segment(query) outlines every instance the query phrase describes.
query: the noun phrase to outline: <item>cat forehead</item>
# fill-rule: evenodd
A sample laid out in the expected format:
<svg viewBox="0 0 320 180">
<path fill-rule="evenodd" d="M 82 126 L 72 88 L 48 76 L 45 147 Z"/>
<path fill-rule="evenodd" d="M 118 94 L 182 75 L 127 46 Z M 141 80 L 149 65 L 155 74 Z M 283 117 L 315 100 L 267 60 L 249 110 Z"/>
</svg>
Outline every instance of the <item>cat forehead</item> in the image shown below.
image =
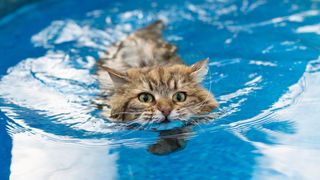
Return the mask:
<svg viewBox="0 0 320 180">
<path fill-rule="evenodd" d="M 187 78 L 191 72 L 191 69 L 188 67 L 184 65 L 173 65 L 171 66 L 163 66 L 147 68 L 143 68 L 131 69 L 127 72 L 128 77 L 131 79 L 135 80 L 143 78 L 151 79 L 155 81 L 174 77 L 178 77 L 183 78 L 183 77 Z"/>
<path fill-rule="evenodd" d="M 142 69 L 135 71 L 128 72 L 128 75 L 131 80 L 131 87 L 139 91 L 147 91 L 155 93 L 162 95 L 168 95 L 178 90 L 183 90 L 188 91 L 190 86 L 196 86 L 197 84 L 190 76 L 190 71 L 188 68 L 181 66 L 174 67 L 161 67 L 146 69 Z"/>
</svg>

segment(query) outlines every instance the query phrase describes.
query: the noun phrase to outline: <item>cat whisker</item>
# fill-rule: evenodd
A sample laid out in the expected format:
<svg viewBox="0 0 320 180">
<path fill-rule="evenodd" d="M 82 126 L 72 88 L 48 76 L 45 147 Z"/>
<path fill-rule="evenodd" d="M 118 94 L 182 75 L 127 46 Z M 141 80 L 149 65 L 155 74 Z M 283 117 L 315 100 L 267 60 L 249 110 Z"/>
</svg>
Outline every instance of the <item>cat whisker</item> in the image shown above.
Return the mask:
<svg viewBox="0 0 320 180">
<path fill-rule="evenodd" d="M 139 111 L 137 110 L 131 111 L 121 111 L 123 112 L 119 111 L 121 112 L 115 112 L 111 114 L 115 115 L 128 114 L 142 114 L 143 113 L 144 114 L 149 113 L 147 112 L 151 110 L 149 109 L 146 109 L 142 110 Z M 151 112 L 150 114 L 152 114 Z"/>
<path fill-rule="evenodd" d="M 206 99 L 203 100 L 198 103 L 194 104 L 192 104 L 189 106 L 186 107 L 202 107 L 206 105 L 204 103 L 208 100 L 209 96 L 207 96 Z"/>
<path fill-rule="evenodd" d="M 195 122 L 195 124 L 198 128 L 199 127 L 200 130 L 204 130 L 202 126 L 197 122 Z"/>
<path fill-rule="evenodd" d="M 126 114 L 139 114 L 144 112 L 145 111 L 132 112 L 126 111 L 128 112 L 119 112 L 113 113 L 113 115 Z"/>
</svg>

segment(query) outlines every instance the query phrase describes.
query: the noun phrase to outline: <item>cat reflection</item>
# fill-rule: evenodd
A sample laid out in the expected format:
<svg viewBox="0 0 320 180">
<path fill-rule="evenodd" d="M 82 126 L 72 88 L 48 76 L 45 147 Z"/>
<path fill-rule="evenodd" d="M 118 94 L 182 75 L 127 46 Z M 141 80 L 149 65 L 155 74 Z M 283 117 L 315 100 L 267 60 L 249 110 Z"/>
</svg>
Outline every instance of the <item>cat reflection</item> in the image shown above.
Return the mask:
<svg viewBox="0 0 320 180">
<path fill-rule="evenodd" d="M 190 126 L 186 126 L 186 127 L 174 129 L 172 130 L 164 130 L 160 131 L 159 139 L 158 139 L 156 143 L 149 146 L 148 149 L 149 152 L 156 155 L 164 155 L 183 149 L 186 145 L 188 138 L 191 136 L 192 130 Z"/>
</svg>

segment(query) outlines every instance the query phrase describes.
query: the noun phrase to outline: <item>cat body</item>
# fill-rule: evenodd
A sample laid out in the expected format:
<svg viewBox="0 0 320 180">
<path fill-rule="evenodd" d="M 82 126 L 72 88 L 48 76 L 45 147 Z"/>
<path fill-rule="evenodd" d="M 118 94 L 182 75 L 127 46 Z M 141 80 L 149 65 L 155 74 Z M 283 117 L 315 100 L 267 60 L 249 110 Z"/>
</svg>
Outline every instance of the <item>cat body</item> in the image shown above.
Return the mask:
<svg viewBox="0 0 320 180">
<path fill-rule="evenodd" d="M 109 120 L 117 122 L 138 122 L 143 125 L 152 123 L 161 124 L 169 123 L 174 120 L 178 120 L 186 124 L 190 118 L 202 115 L 210 112 L 218 106 L 218 105 L 212 94 L 200 85 L 208 71 L 208 59 L 200 61 L 191 66 L 185 65 L 177 54 L 177 47 L 165 41 L 162 37 L 162 32 L 164 25 L 162 21 L 158 21 L 148 26 L 138 30 L 123 40 L 109 48 L 107 53 L 98 64 L 97 71 L 97 75 L 103 96 L 102 101 L 103 106 L 102 115 Z M 156 154 L 163 154 L 184 147 L 185 138 L 172 138 L 172 134 L 184 132 L 189 128 L 183 128 L 166 131 L 161 131 L 158 143 L 149 147 L 149 150 Z M 170 138 L 166 138 L 166 134 L 170 135 Z"/>
<path fill-rule="evenodd" d="M 176 55 L 177 48 L 173 45 L 168 43 L 162 39 L 162 32 L 164 25 L 162 21 L 156 21 L 156 22 L 144 28 L 138 30 L 121 41 L 108 48 L 108 50 L 104 57 L 99 61 L 97 70 L 98 69 L 97 73 L 100 86 L 102 90 L 109 90 L 113 83 L 110 78 L 109 73 L 104 67 L 108 67 L 121 72 L 126 72 L 127 70 L 134 69 L 156 67 L 167 65 L 179 64 L 183 64 L 180 58 Z"/>
</svg>

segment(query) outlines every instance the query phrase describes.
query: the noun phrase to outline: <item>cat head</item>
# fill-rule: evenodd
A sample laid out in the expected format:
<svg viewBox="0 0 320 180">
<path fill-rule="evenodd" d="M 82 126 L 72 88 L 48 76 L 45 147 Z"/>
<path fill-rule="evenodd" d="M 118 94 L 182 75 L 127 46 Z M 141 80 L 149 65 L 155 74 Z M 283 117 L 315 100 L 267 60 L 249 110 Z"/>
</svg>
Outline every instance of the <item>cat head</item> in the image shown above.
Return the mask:
<svg viewBox="0 0 320 180">
<path fill-rule="evenodd" d="M 110 68 L 105 67 L 114 85 L 112 94 L 110 98 L 111 112 L 111 119 L 125 122 L 135 120 L 142 122 L 163 123 L 169 122 L 172 120 L 176 120 L 187 121 L 191 117 L 211 112 L 214 109 L 219 105 L 211 94 L 207 90 L 200 86 L 201 81 L 203 80 L 208 71 L 208 59 L 200 61 L 191 66 L 179 64 L 156 67 L 138 68 L 134 68 L 130 69 L 126 72 L 120 72 Z"/>
</svg>

